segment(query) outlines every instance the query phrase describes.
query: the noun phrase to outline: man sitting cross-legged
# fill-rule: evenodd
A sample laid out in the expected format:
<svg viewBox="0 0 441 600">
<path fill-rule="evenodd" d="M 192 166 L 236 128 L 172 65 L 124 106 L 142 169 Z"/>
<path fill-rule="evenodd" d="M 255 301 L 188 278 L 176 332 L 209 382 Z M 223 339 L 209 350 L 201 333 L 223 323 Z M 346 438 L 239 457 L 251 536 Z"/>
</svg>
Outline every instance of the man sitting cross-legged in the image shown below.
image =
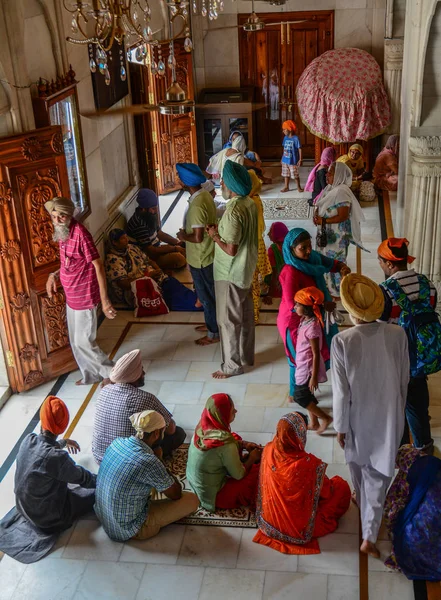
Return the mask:
<svg viewBox="0 0 441 600">
<path fill-rule="evenodd" d="M 153 449 L 164 435 L 166 424 L 164 418 L 157 412 L 148 410 L 132 415 L 130 419 L 137 434 L 130 437 L 115 439 L 107 450 L 100 467 L 97 484 L 95 511 L 109 537 L 113 540 L 122 542 L 133 538 L 141 540 L 150 538 L 158 534 L 160 529 L 196 511 L 200 502 L 195 494 L 183 491 L 179 483 L 167 470 L 164 465 L 154 453 Z M 151 500 L 150 496 L 153 488 L 167 497 L 163 500 Z"/>
<path fill-rule="evenodd" d="M 148 410 L 154 410 L 162 415 L 165 421 L 166 427 L 164 435 L 155 448 L 155 454 L 161 458 L 169 455 L 184 442 L 186 434 L 182 428 L 176 426 L 171 414 L 154 395 L 140 389 L 144 384 L 144 373 L 140 350 L 133 350 L 123 356 L 118 360 L 110 374 L 111 383 L 102 389 L 97 401 L 94 424 L 92 444 L 92 452 L 96 461 L 100 464 L 107 449 L 115 438 L 133 436 L 133 428 L 129 417 L 136 412 Z"/>
</svg>

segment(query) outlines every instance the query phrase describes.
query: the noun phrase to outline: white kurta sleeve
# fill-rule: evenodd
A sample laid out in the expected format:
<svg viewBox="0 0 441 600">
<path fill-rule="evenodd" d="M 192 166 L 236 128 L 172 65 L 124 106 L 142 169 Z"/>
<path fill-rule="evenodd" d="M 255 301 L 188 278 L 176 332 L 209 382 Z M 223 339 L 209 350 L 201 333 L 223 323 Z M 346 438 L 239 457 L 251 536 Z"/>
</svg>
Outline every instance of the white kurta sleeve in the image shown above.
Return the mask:
<svg viewBox="0 0 441 600">
<path fill-rule="evenodd" d="M 344 354 L 342 342 L 337 335 L 333 338 L 331 346 L 331 369 L 332 379 L 333 401 L 333 423 L 335 430 L 339 433 L 347 433 L 349 429 L 350 390 L 349 382 L 348 382 L 344 360 Z"/>
</svg>

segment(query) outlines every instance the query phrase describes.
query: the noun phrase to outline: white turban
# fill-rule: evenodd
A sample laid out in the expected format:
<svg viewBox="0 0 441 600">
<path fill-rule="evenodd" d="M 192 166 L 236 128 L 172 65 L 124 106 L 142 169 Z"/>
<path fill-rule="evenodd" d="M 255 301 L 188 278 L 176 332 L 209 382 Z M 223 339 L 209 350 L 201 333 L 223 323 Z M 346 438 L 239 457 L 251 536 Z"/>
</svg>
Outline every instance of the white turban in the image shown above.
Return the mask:
<svg viewBox="0 0 441 600">
<path fill-rule="evenodd" d="M 51 214 L 53 210 L 55 210 L 62 214 L 64 214 L 72 217 L 75 210 L 75 206 L 71 200 L 67 198 L 63 197 L 54 197 L 53 199 L 46 202 L 44 206 L 48 213 Z"/>
<path fill-rule="evenodd" d="M 144 433 L 150 433 L 159 429 L 162 429 L 166 427 L 166 423 L 164 417 L 159 413 L 155 411 L 151 410 L 148 410 L 136 413 L 129 417 L 132 424 L 136 431 L 136 435 L 139 439 L 143 438 Z"/>
<path fill-rule="evenodd" d="M 114 383 L 133 383 L 137 381 L 141 378 L 143 370 L 141 355 L 141 351 L 137 349 L 122 356 L 116 363 L 110 373 L 110 380 Z"/>
<path fill-rule="evenodd" d="M 215 186 L 211 180 L 206 180 L 205 182 L 201 184 L 201 187 L 205 190 L 211 193 L 214 189 L 215 191 Z"/>
</svg>

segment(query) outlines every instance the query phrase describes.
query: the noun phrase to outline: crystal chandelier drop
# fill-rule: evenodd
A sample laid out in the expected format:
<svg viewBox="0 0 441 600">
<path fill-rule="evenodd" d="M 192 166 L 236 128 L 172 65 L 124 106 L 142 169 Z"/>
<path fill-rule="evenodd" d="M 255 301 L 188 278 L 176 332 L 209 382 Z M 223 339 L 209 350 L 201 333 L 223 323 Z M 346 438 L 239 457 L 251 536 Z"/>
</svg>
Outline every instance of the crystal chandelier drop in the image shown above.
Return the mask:
<svg viewBox="0 0 441 600">
<path fill-rule="evenodd" d="M 192 10 L 194 15 L 200 14 L 204 17 L 208 16 L 209 20 L 216 20 L 220 13 L 224 12 L 224 0 L 191 0 L 192 4 Z"/>
</svg>

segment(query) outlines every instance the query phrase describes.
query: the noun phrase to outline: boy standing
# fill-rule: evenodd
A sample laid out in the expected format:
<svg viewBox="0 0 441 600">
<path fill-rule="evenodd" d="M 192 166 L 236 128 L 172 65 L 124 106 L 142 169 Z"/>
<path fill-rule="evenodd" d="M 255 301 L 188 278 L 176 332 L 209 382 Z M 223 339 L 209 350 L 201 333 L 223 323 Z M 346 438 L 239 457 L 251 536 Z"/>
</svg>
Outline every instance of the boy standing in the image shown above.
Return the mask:
<svg viewBox="0 0 441 600">
<path fill-rule="evenodd" d="M 296 125 L 292 120 L 288 120 L 283 123 L 282 128 L 284 134 L 283 147 L 283 155 L 281 160 L 282 170 L 282 177 L 284 177 L 285 184 L 281 192 L 284 193 L 289 191 L 289 184 L 290 178 L 296 179 L 297 188 L 299 192 L 304 192 L 303 188 L 301 188 L 298 167 L 302 166 L 302 151 L 300 141 L 296 134 Z"/>
</svg>

